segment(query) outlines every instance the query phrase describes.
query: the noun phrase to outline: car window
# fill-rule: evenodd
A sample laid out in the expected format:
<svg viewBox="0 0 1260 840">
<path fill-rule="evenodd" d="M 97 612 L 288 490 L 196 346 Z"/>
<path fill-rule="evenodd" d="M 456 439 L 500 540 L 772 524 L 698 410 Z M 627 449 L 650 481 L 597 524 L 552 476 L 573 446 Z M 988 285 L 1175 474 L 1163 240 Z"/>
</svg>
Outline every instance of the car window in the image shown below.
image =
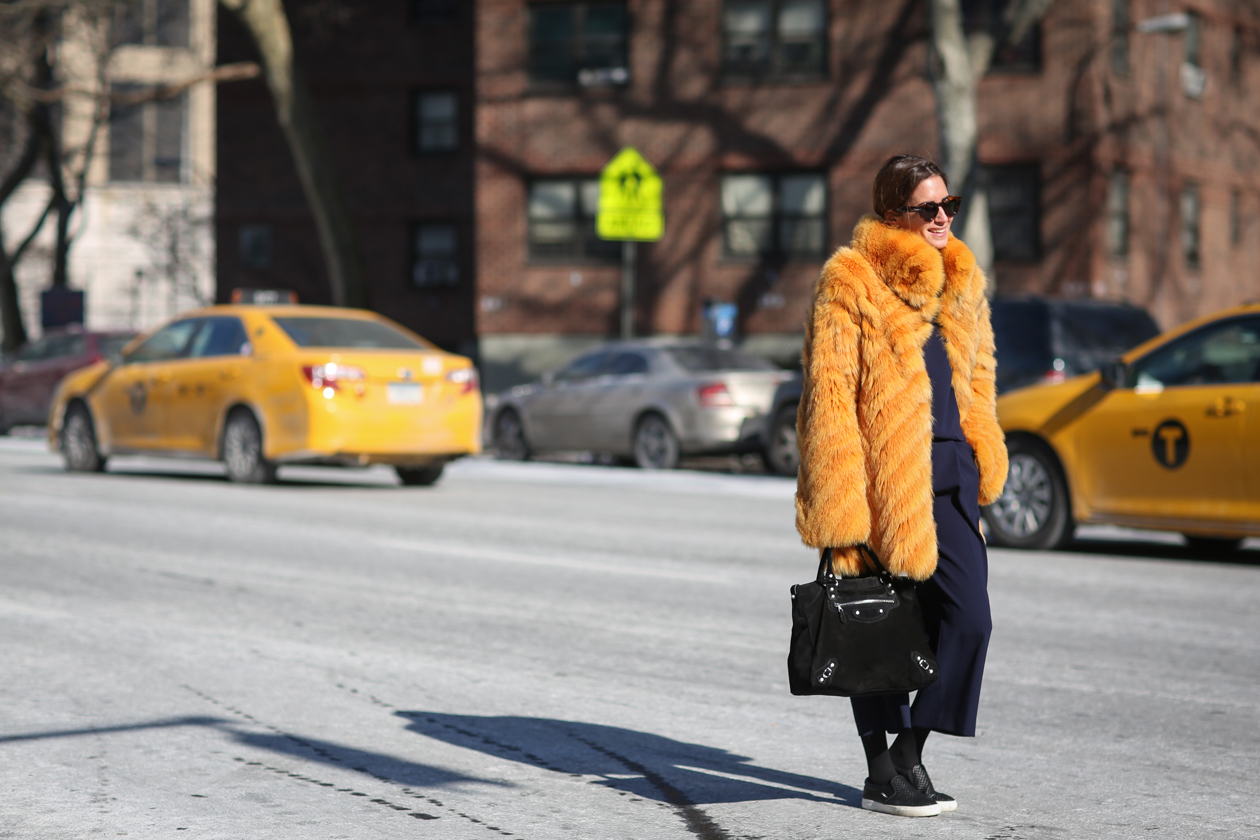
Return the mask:
<svg viewBox="0 0 1260 840">
<path fill-rule="evenodd" d="M 13 357 L 13 361 L 18 362 L 32 362 L 47 358 L 48 347 L 48 343 L 47 339 L 38 339 L 22 346 Z"/>
<path fill-rule="evenodd" d="M 41 358 L 47 360 L 68 358 L 85 355 L 86 351 L 86 338 L 80 334 L 67 334 L 48 337 L 46 348 Z"/>
<path fill-rule="evenodd" d="M 103 336 L 98 339 L 98 343 L 100 355 L 106 359 L 117 362 L 121 357 L 121 351 L 135 336 L 127 333 L 123 335 L 117 335 Z"/>
<path fill-rule="evenodd" d="M 646 374 L 649 370 L 649 364 L 647 358 L 640 353 L 634 352 L 621 352 L 616 355 L 607 366 L 606 372 L 613 375 Z"/>
<path fill-rule="evenodd" d="M 1256 381 L 1260 372 L 1260 318 L 1233 320 L 1205 327 L 1154 352 L 1135 363 L 1130 370 L 1126 385 L 1140 390 L 1161 390 L 1166 387 L 1211 384 L 1226 384 Z"/>
<path fill-rule="evenodd" d="M 676 364 L 689 372 L 778 370 L 776 366 L 768 360 L 731 349 L 707 346 L 672 347 L 666 351 Z"/>
<path fill-rule="evenodd" d="M 565 367 L 559 370 L 555 375 L 556 381 L 578 381 L 592 377 L 600 373 L 602 367 L 609 356 L 608 352 L 601 351 L 580 357 Z"/>
<path fill-rule="evenodd" d="M 230 355 L 240 355 L 248 340 L 244 326 L 238 318 L 218 316 L 206 318 L 193 341 L 189 351 L 190 357 L 208 357 Z"/>
<path fill-rule="evenodd" d="M 177 358 L 183 355 L 196 328 L 199 324 L 199 319 L 190 319 L 171 324 L 157 332 L 132 351 L 124 360 L 128 363 L 139 363 L 159 361 Z"/>
<path fill-rule="evenodd" d="M 430 349 L 429 345 L 420 342 L 392 327 L 374 320 L 328 317 L 274 317 L 276 324 L 300 347 L 415 350 L 420 349 Z"/>
<path fill-rule="evenodd" d="M 1160 330 L 1148 313 L 1140 309 L 1124 307 L 1104 307 L 1074 304 L 1064 304 L 1059 320 L 1060 338 L 1064 350 L 1095 351 L 1113 352 L 1117 355 L 1159 334 Z"/>
</svg>

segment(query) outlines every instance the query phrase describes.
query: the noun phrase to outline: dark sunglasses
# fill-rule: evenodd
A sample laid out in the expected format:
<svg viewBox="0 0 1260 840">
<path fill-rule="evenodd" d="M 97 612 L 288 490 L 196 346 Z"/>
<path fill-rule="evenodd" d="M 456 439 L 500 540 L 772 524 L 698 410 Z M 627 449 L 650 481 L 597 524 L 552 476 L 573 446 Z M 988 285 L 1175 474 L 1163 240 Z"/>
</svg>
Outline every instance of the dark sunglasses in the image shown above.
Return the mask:
<svg viewBox="0 0 1260 840">
<path fill-rule="evenodd" d="M 903 206 L 894 211 L 898 213 L 916 213 L 924 222 L 930 222 L 935 219 L 940 209 L 944 209 L 945 213 L 949 218 L 953 218 L 959 211 L 962 199 L 960 196 L 948 196 L 940 202 L 928 202 L 915 206 Z"/>
</svg>

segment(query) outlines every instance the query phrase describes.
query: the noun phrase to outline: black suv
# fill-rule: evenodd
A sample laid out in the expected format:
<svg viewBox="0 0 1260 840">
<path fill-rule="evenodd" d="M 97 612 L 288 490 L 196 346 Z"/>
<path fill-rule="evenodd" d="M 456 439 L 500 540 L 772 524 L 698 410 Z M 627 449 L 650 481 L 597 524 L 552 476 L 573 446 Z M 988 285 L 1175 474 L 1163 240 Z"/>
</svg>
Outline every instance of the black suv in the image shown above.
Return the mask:
<svg viewBox="0 0 1260 840">
<path fill-rule="evenodd" d="M 1056 382 L 1097 369 L 1131 348 L 1161 333 L 1148 312 L 1130 304 L 1083 300 L 1060 300 L 1029 296 L 1018 298 L 997 297 L 992 303 L 992 318 L 998 364 L 997 387 L 999 393 L 1042 382 Z M 796 408 L 802 391 L 799 377 L 779 385 L 763 436 L 763 456 L 767 469 L 779 475 L 795 475 L 799 462 L 795 428 Z"/>
</svg>

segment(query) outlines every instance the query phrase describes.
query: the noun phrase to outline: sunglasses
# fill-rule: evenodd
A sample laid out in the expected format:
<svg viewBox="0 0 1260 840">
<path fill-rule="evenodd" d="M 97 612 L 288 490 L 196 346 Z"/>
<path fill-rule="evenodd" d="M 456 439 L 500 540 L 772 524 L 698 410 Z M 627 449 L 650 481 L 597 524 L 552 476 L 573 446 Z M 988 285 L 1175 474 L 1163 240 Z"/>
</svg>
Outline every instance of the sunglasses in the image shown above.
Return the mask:
<svg viewBox="0 0 1260 840">
<path fill-rule="evenodd" d="M 962 200 L 961 196 L 948 196 L 940 202 L 928 202 L 915 206 L 903 206 L 894 211 L 898 213 L 915 213 L 925 222 L 932 222 L 936 217 L 939 210 L 943 209 L 948 218 L 952 218 L 958 213 Z"/>
</svg>

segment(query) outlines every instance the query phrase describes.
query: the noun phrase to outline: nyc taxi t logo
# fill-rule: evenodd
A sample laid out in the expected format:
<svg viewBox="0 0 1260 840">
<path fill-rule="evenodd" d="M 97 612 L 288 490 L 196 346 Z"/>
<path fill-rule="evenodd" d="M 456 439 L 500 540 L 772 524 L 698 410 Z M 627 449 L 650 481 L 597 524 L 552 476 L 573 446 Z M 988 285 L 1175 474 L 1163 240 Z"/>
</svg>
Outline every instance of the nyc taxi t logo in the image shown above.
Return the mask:
<svg viewBox="0 0 1260 840">
<path fill-rule="evenodd" d="M 1157 462 L 1167 469 L 1177 469 L 1185 463 L 1189 456 L 1190 443 L 1188 431 L 1182 423 L 1173 418 L 1162 422 L 1157 426 L 1152 437 L 1152 451 Z"/>
</svg>

